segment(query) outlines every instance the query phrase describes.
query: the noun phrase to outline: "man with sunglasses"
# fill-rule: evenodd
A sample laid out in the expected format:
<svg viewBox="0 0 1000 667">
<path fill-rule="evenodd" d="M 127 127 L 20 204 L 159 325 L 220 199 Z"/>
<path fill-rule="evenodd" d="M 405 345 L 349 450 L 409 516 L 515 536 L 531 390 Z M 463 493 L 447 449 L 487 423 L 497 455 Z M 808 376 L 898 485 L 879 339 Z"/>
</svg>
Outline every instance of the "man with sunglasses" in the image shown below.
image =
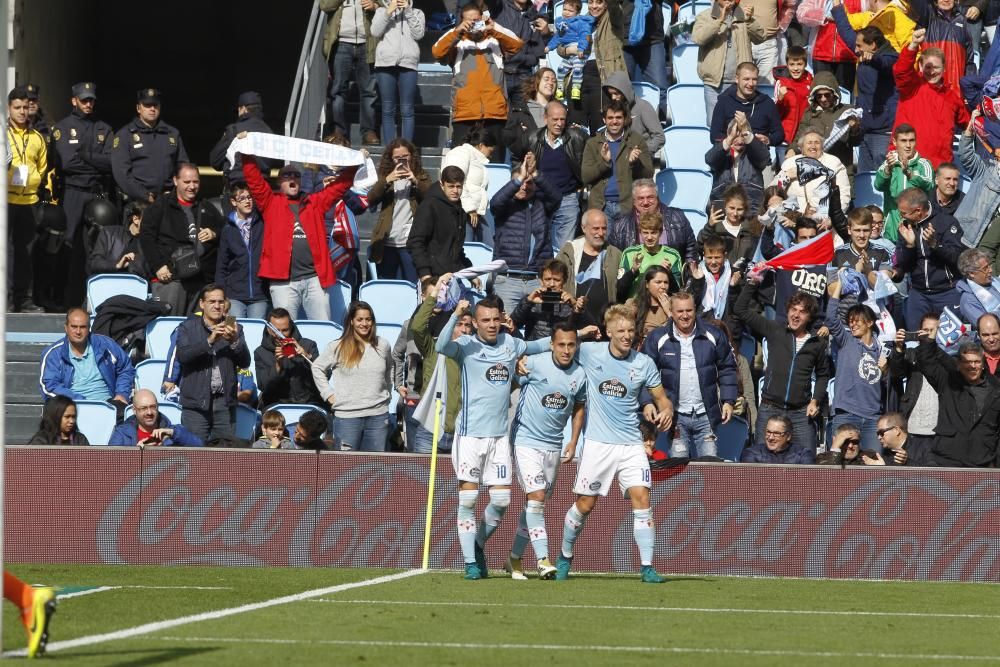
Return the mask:
<svg viewBox="0 0 1000 667">
<path fill-rule="evenodd" d="M 869 462 L 870 465 L 886 465 L 890 466 L 913 465 L 920 465 L 916 456 L 912 456 L 913 444 L 910 440 L 907 428 L 907 420 L 901 413 L 891 412 L 884 415 L 879 419 L 876 432 L 883 449 L 875 462 Z"/>
<path fill-rule="evenodd" d="M 123 198 L 134 200 L 139 199 L 152 202 L 159 196 L 172 188 L 172 178 L 178 163 L 188 162 L 188 157 L 178 130 L 161 120 L 160 92 L 153 88 L 144 88 L 137 93 L 136 118 L 117 132 L 112 143 L 111 164 L 115 181 Z"/>
<path fill-rule="evenodd" d="M 236 154 L 241 159 L 243 171 L 251 195 L 264 220 L 264 234 L 258 276 L 270 282 L 270 294 L 273 307 L 286 309 L 293 318 L 299 317 L 300 307 L 309 320 L 329 320 L 331 311 L 326 289 L 337 280 L 328 248 L 324 215 L 342 198 L 353 182 L 356 166 L 341 168 L 337 176 L 326 177 L 323 190 L 304 196 L 301 190 L 301 169 L 293 164 L 285 165 L 279 173 L 279 192 L 275 193 L 265 179 L 255 159 L 242 159 L 253 156 Z"/>
</svg>

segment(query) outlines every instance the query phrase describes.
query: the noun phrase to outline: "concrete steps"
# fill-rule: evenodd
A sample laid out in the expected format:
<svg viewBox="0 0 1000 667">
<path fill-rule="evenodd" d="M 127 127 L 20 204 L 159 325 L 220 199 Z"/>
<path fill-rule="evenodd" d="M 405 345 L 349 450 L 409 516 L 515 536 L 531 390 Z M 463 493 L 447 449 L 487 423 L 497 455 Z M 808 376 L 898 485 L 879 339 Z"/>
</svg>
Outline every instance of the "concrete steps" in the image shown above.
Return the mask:
<svg viewBox="0 0 1000 667">
<path fill-rule="evenodd" d="M 9 332 L 6 346 L 7 362 L 4 369 L 6 382 L 5 405 L 6 427 L 6 444 L 25 444 L 37 430 L 43 404 L 38 385 L 41 356 L 48 343 L 8 342 L 12 336 L 49 335 L 62 336 L 64 315 L 46 315 L 8 314 L 7 325 Z"/>
</svg>

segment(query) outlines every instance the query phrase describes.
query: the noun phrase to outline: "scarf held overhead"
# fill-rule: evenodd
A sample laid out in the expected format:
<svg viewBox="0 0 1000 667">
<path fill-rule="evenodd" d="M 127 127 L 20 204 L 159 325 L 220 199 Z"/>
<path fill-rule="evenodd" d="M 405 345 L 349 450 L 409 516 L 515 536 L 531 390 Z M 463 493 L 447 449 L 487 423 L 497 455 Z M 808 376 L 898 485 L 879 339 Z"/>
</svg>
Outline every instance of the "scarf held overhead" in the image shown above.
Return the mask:
<svg viewBox="0 0 1000 667">
<path fill-rule="evenodd" d="M 283 160 L 290 163 L 309 163 L 336 167 L 361 166 L 355 178 L 354 189 L 364 192 L 377 180 L 374 164 L 363 152 L 333 144 L 259 132 L 249 132 L 244 137 L 234 139 L 227 151 L 227 158 L 232 165 L 236 153 Z"/>
</svg>

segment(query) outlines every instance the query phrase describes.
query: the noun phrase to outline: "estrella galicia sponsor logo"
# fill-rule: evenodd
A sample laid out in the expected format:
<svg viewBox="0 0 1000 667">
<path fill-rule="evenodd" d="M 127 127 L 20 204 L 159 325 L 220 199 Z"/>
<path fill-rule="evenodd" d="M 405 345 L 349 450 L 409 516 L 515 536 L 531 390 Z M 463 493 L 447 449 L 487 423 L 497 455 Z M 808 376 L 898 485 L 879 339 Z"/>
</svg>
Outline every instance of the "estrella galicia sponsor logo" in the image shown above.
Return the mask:
<svg viewBox="0 0 1000 667">
<path fill-rule="evenodd" d="M 595 481 L 591 483 L 590 483 L 588 488 L 592 491 L 597 491 L 601 488 L 602 484 L 600 481 Z"/>
<path fill-rule="evenodd" d="M 508 384 L 510 380 L 510 372 L 507 366 L 501 363 L 498 363 L 486 369 L 485 380 L 491 384 L 497 385 Z"/>
<path fill-rule="evenodd" d="M 625 397 L 627 393 L 627 388 L 621 381 L 616 378 L 612 378 L 599 384 L 599 392 L 606 397 L 617 400 Z"/>
<path fill-rule="evenodd" d="M 533 481 L 536 485 L 543 486 L 546 484 L 546 481 L 544 473 L 539 473 L 534 477 Z"/>
<path fill-rule="evenodd" d="M 469 469 L 469 475 L 473 477 L 479 477 L 481 473 L 481 469 L 478 467 L 473 467 Z"/>
<path fill-rule="evenodd" d="M 568 405 L 568 398 L 559 392 L 556 392 L 551 394 L 545 395 L 542 399 L 542 407 L 547 410 L 554 411 L 563 411 Z"/>
</svg>

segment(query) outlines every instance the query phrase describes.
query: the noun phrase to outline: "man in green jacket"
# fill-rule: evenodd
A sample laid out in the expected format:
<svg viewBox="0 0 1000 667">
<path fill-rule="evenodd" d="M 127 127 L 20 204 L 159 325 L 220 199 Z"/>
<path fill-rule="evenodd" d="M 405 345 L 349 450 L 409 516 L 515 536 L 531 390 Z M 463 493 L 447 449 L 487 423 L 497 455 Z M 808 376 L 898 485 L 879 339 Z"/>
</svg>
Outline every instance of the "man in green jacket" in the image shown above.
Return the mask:
<svg viewBox="0 0 1000 667">
<path fill-rule="evenodd" d="M 911 125 L 903 124 L 896 128 L 893 134 L 896 150 L 887 152 L 886 159 L 876 172 L 873 188 L 884 193 L 884 204 L 883 208 L 885 216 L 882 236 L 896 243 L 898 239 L 898 229 L 901 217 L 896 199 L 899 194 L 908 188 L 917 187 L 931 194 L 935 186 L 933 168 L 928 160 L 918 155 L 916 149 L 916 131 Z"/>
<path fill-rule="evenodd" d="M 584 185 L 590 187 L 588 208 L 603 210 L 609 220 L 613 220 L 621 210 L 629 211 L 632 207 L 632 181 L 642 178 L 653 178 L 652 159 L 644 138 L 630 129 L 630 112 L 622 100 L 610 100 L 604 112 L 605 130 L 587 141 L 582 158 L 581 177 Z"/>
<path fill-rule="evenodd" d="M 437 361 L 436 338 L 447 319 L 447 313 L 443 313 L 436 305 L 437 294 L 450 279 L 452 274 L 447 274 L 436 281 L 429 281 L 430 286 L 425 291 L 424 300 L 411 319 L 409 328 L 414 342 L 423 357 L 423 371 L 422 386 L 425 393 L 428 389 Z M 446 411 L 438 446 L 439 452 L 449 452 L 454 434 L 455 420 L 461 404 L 461 369 L 455 361 L 449 358 L 445 362 L 448 386 Z M 472 334 L 473 330 L 471 313 L 459 319 L 453 334 L 453 340 L 464 334 Z M 430 449 L 423 451 L 421 446 L 412 450 L 417 453 L 430 453 Z"/>
</svg>

